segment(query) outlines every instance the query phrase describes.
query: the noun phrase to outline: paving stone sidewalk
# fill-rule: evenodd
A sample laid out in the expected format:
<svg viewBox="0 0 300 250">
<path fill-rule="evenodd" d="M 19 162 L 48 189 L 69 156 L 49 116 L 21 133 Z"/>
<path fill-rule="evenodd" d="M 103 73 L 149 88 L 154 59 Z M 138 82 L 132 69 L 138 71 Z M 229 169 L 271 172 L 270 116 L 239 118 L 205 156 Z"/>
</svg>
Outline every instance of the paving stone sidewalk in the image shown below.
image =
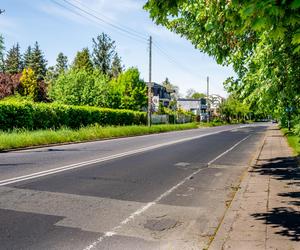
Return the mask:
<svg viewBox="0 0 300 250">
<path fill-rule="evenodd" d="M 286 139 L 276 126 L 271 126 L 268 130 L 262 149 L 256 162 L 248 171 L 243 179 L 240 189 L 235 196 L 214 239 L 209 248 L 211 250 L 229 249 L 238 250 L 274 249 L 285 250 L 300 249 L 300 168 L 297 161 L 287 143 Z"/>
</svg>

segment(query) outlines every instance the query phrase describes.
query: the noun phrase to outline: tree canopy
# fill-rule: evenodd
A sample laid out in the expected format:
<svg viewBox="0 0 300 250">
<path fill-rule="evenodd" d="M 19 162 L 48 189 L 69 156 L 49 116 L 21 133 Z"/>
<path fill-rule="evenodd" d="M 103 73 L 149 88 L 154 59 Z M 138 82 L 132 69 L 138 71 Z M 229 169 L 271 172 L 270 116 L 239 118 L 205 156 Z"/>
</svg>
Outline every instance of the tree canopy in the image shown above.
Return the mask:
<svg viewBox="0 0 300 250">
<path fill-rule="evenodd" d="M 198 49 L 215 58 L 218 63 L 224 65 L 232 65 L 237 75 L 237 79 L 228 79 L 225 83 L 225 88 L 237 98 L 245 103 L 249 104 L 251 108 L 267 111 L 281 117 L 287 107 L 299 108 L 300 98 L 300 18 L 300 0 L 284 1 L 264 1 L 256 0 L 248 1 L 234 0 L 230 1 L 222 0 L 148 0 L 145 6 L 156 23 L 164 26 L 189 40 Z"/>
<path fill-rule="evenodd" d="M 114 56 L 116 52 L 115 51 L 115 41 L 112 40 L 107 34 L 103 33 L 99 34 L 95 40 L 93 37 L 93 54 L 92 54 L 95 67 L 100 70 L 103 74 L 109 74 L 111 69 L 111 64 Z"/>
<path fill-rule="evenodd" d="M 22 59 L 20 49 L 20 47 L 18 43 L 16 45 L 12 45 L 14 46 L 8 51 L 5 61 L 5 72 L 9 73 L 10 74 L 14 74 L 18 73 L 22 70 L 23 66 L 22 63 Z"/>
</svg>

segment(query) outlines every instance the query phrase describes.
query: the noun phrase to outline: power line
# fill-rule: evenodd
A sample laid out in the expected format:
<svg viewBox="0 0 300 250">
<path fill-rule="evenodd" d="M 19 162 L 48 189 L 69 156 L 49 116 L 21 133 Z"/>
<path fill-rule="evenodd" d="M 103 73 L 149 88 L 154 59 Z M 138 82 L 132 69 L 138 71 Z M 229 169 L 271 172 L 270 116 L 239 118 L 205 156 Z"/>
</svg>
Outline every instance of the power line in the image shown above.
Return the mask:
<svg viewBox="0 0 300 250">
<path fill-rule="evenodd" d="M 133 38 L 133 37 L 137 40 L 141 42 L 147 42 L 147 39 L 127 30 L 114 24 L 107 21 L 102 18 L 97 16 L 90 12 L 71 3 L 66 0 L 61 0 L 63 1 L 72 7 L 72 8 L 62 4 L 55 0 L 50 0 L 53 2 L 61 7 L 62 7 L 70 11 L 71 12 L 76 14 L 84 18 L 88 18 L 91 22 L 91 19 L 87 17 L 91 17 L 96 20 L 109 26 L 120 32 L 128 37 Z M 82 15 L 83 12 L 86 15 Z M 93 22 L 95 21 L 94 19 Z"/>
<path fill-rule="evenodd" d="M 149 39 L 145 35 L 139 32 L 138 32 L 130 27 L 120 24 L 116 24 L 112 19 L 107 16 L 103 15 L 103 14 L 96 10 L 91 9 L 90 7 L 83 3 L 78 0 L 72 0 L 72 1 L 77 3 L 82 6 L 86 9 L 95 13 L 99 16 L 97 17 L 101 16 L 104 22 L 108 22 L 115 25 L 116 26 L 118 26 L 127 31 L 135 34 L 141 38 L 144 39 Z M 70 5 L 70 1 L 68 0 L 62 0 L 69 3 Z M 107 21 L 108 20 L 110 21 Z"/>
<path fill-rule="evenodd" d="M 193 71 L 186 67 L 175 59 L 175 58 L 170 55 L 164 50 L 155 42 L 153 42 L 153 45 L 157 48 L 160 53 L 166 57 L 169 61 L 171 63 L 175 65 L 182 70 L 192 75 L 196 75 L 195 74 Z M 197 75 L 200 77 L 202 76 Z"/>
<path fill-rule="evenodd" d="M 129 27 L 123 25 L 112 23 L 111 19 L 88 7 L 77 0 L 72 0 L 84 6 L 86 8 L 82 8 L 73 3 L 68 0 L 60 0 L 68 4 L 66 5 L 62 4 L 56 0 L 49 0 L 57 5 L 83 18 L 85 18 L 92 22 L 98 21 L 97 24 L 100 25 L 99 21 L 113 28 L 124 35 L 136 41 L 144 43 L 148 42 L 148 40 L 145 36 Z M 157 49 L 158 52 L 165 57 L 168 61 L 176 66 L 182 70 L 192 75 L 196 75 L 190 69 L 183 65 L 170 55 L 155 42 L 152 43 Z M 92 11 L 97 14 L 90 13 Z"/>
</svg>

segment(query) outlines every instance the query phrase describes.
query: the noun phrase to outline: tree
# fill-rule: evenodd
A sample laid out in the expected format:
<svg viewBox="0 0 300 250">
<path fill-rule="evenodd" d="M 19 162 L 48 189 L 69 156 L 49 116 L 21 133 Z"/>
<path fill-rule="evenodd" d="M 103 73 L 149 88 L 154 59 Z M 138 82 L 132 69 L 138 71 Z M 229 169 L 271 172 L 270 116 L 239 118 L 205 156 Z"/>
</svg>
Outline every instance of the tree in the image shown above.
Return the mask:
<svg viewBox="0 0 300 250">
<path fill-rule="evenodd" d="M 186 98 L 198 99 L 205 98 L 206 96 L 205 94 L 198 92 L 197 92 L 193 89 L 188 89 L 187 91 Z"/>
<path fill-rule="evenodd" d="M 110 72 L 111 68 L 111 64 L 113 57 L 115 54 L 115 41 L 112 40 L 107 34 L 103 33 L 100 36 L 99 34 L 95 40 L 93 37 L 93 60 L 95 67 L 105 74 L 108 75 Z"/>
<path fill-rule="evenodd" d="M 56 62 L 57 62 L 55 68 L 56 70 L 59 74 L 66 71 L 68 67 L 68 60 L 67 56 L 66 56 L 61 52 L 60 52 L 57 57 Z"/>
<path fill-rule="evenodd" d="M 21 73 L 15 74 L 13 75 L 4 73 L 0 73 L 0 99 L 5 97 L 7 96 L 14 95 L 17 90 L 20 86 L 20 81 Z"/>
<path fill-rule="evenodd" d="M 122 74 L 123 68 L 123 66 L 121 64 L 121 59 L 116 52 L 115 55 L 113 57 L 111 68 L 110 76 L 114 78 L 118 77 L 121 72 Z"/>
<path fill-rule="evenodd" d="M 245 1 L 237 0 L 233 1 L 179 0 L 149 0 L 144 7 L 150 12 L 150 16 L 158 23 L 164 25 L 169 29 L 188 39 L 197 48 L 215 58 L 218 63 L 225 65 L 231 64 L 237 74 L 237 79 L 230 79 L 225 83 L 226 90 L 234 94 L 236 98 L 260 112 L 270 111 L 275 115 L 284 114 L 285 107 L 294 107 L 299 110 L 300 96 L 299 76 L 300 68 L 299 62 L 300 58 L 299 11 L 300 5 L 299 0 L 287 1 Z"/>
<path fill-rule="evenodd" d="M 78 69 L 72 69 L 68 71 L 64 74 L 60 74 L 56 80 L 50 85 L 49 90 L 49 95 L 52 100 L 57 101 L 61 103 L 73 105 L 85 105 L 103 107 L 107 107 L 108 88 L 108 77 L 98 70 L 95 70 L 91 72 L 88 71 L 83 68 L 82 69 L 76 68 Z"/>
<path fill-rule="evenodd" d="M 72 68 L 76 70 L 84 70 L 91 73 L 93 70 L 93 64 L 91 60 L 90 55 L 88 48 L 85 48 L 81 51 L 77 52 L 73 63 Z"/>
<path fill-rule="evenodd" d="M 45 58 L 44 57 L 43 53 L 40 48 L 38 42 L 35 42 L 35 44 L 32 50 L 32 52 L 33 53 L 29 54 L 29 62 L 30 68 L 34 71 L 36 75 L 38 80 L 43 80 L 46 75 L 47 69 L 47 62 Z"/>
<path fill-rule="evenodd" d="M 34 100 L 38 99 L 37 98 L 38 92 L 38 80 L 37 76 L 34 71 L 30 68 L 26 69 L 25 68 L 22 72 L 22 75 L 20 79 L 20 82 L 23 89 L 23 94 L 30 97 Z"/>
<path fill-rule="evenodd" d="M 31 46 L 28 46 L 28 47 L 23 56 L 23 67 L 26 68 L 32 68 L 33 66 L 32 54 L 32 50 Z"/>
<path fill-rule="evenodd" d="M 140 79 L 140 74 L 137 68 L 130 68 L 118 75 L 118 78 L 113 78 L 109 85 L 109 94 L 108 101 L 109 107 L 115 108 L 119 108 L 135 110 L 142 110 L 147 104 L 147 97 L 146 93 L 147 91 L 147 87 L 144 81 Z"/>
<path fill-rule="evenodd" d="M 5 70 L 4 54 L 4 48 L 5 50 L 4 44 L 4 40 L 2 35 L 0 35 L 0 74 L 2 71 L 2 74 Z"/>
<path fill-rule="evenodd" d="M 8 51 L 5 62 L 5 71 L 10 74 L 14 74 L 18 73 L 22 71 L 22 60 L 20 51 L 20 47 L 18 43 L 16 45 L 12 45 L 14 46 Z"/>
</svg>

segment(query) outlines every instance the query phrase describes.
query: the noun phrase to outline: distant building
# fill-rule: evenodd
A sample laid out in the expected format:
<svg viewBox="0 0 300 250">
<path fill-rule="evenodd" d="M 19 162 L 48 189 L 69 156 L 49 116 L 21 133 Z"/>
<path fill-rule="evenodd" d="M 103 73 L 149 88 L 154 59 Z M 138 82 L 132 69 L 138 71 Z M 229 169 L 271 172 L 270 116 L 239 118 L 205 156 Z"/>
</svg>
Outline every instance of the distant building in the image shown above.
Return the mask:
<svg viewBox="0 0 300 250">
<path fill-rule="evenodd" d="M 159 97 L 159 101 L 164 107 L 168 107 L 171 100 L 171 93 L 173 93 L 173 91 L 170 91 L 168 90 L 163 86 L 157 83 L 153 82 L 152 83 L 151 91 L 153 96 L 157 96 Z M 146 83 L 147 85 L 148 87 L 148 83 Z"/>
<path fill-rule="evenodd" d="M 205 98 L 196 99 L 186 98 L 179 98 L 177 101 L 177 108 L 185 111 L 189 111 L 194 113 L 195 115 L 199 115 L 207 113 L 207 109 L 206 100 Z"/>
<path fill-rule="evenodd" d="M 220 114 L 220 106 L 224 101 L 225 99 L 222 97 L 218 95 L 214 94 L 213 94 L 209 96 L 210 112 L 212 116 L 219 116 Z"/>
</svg>

